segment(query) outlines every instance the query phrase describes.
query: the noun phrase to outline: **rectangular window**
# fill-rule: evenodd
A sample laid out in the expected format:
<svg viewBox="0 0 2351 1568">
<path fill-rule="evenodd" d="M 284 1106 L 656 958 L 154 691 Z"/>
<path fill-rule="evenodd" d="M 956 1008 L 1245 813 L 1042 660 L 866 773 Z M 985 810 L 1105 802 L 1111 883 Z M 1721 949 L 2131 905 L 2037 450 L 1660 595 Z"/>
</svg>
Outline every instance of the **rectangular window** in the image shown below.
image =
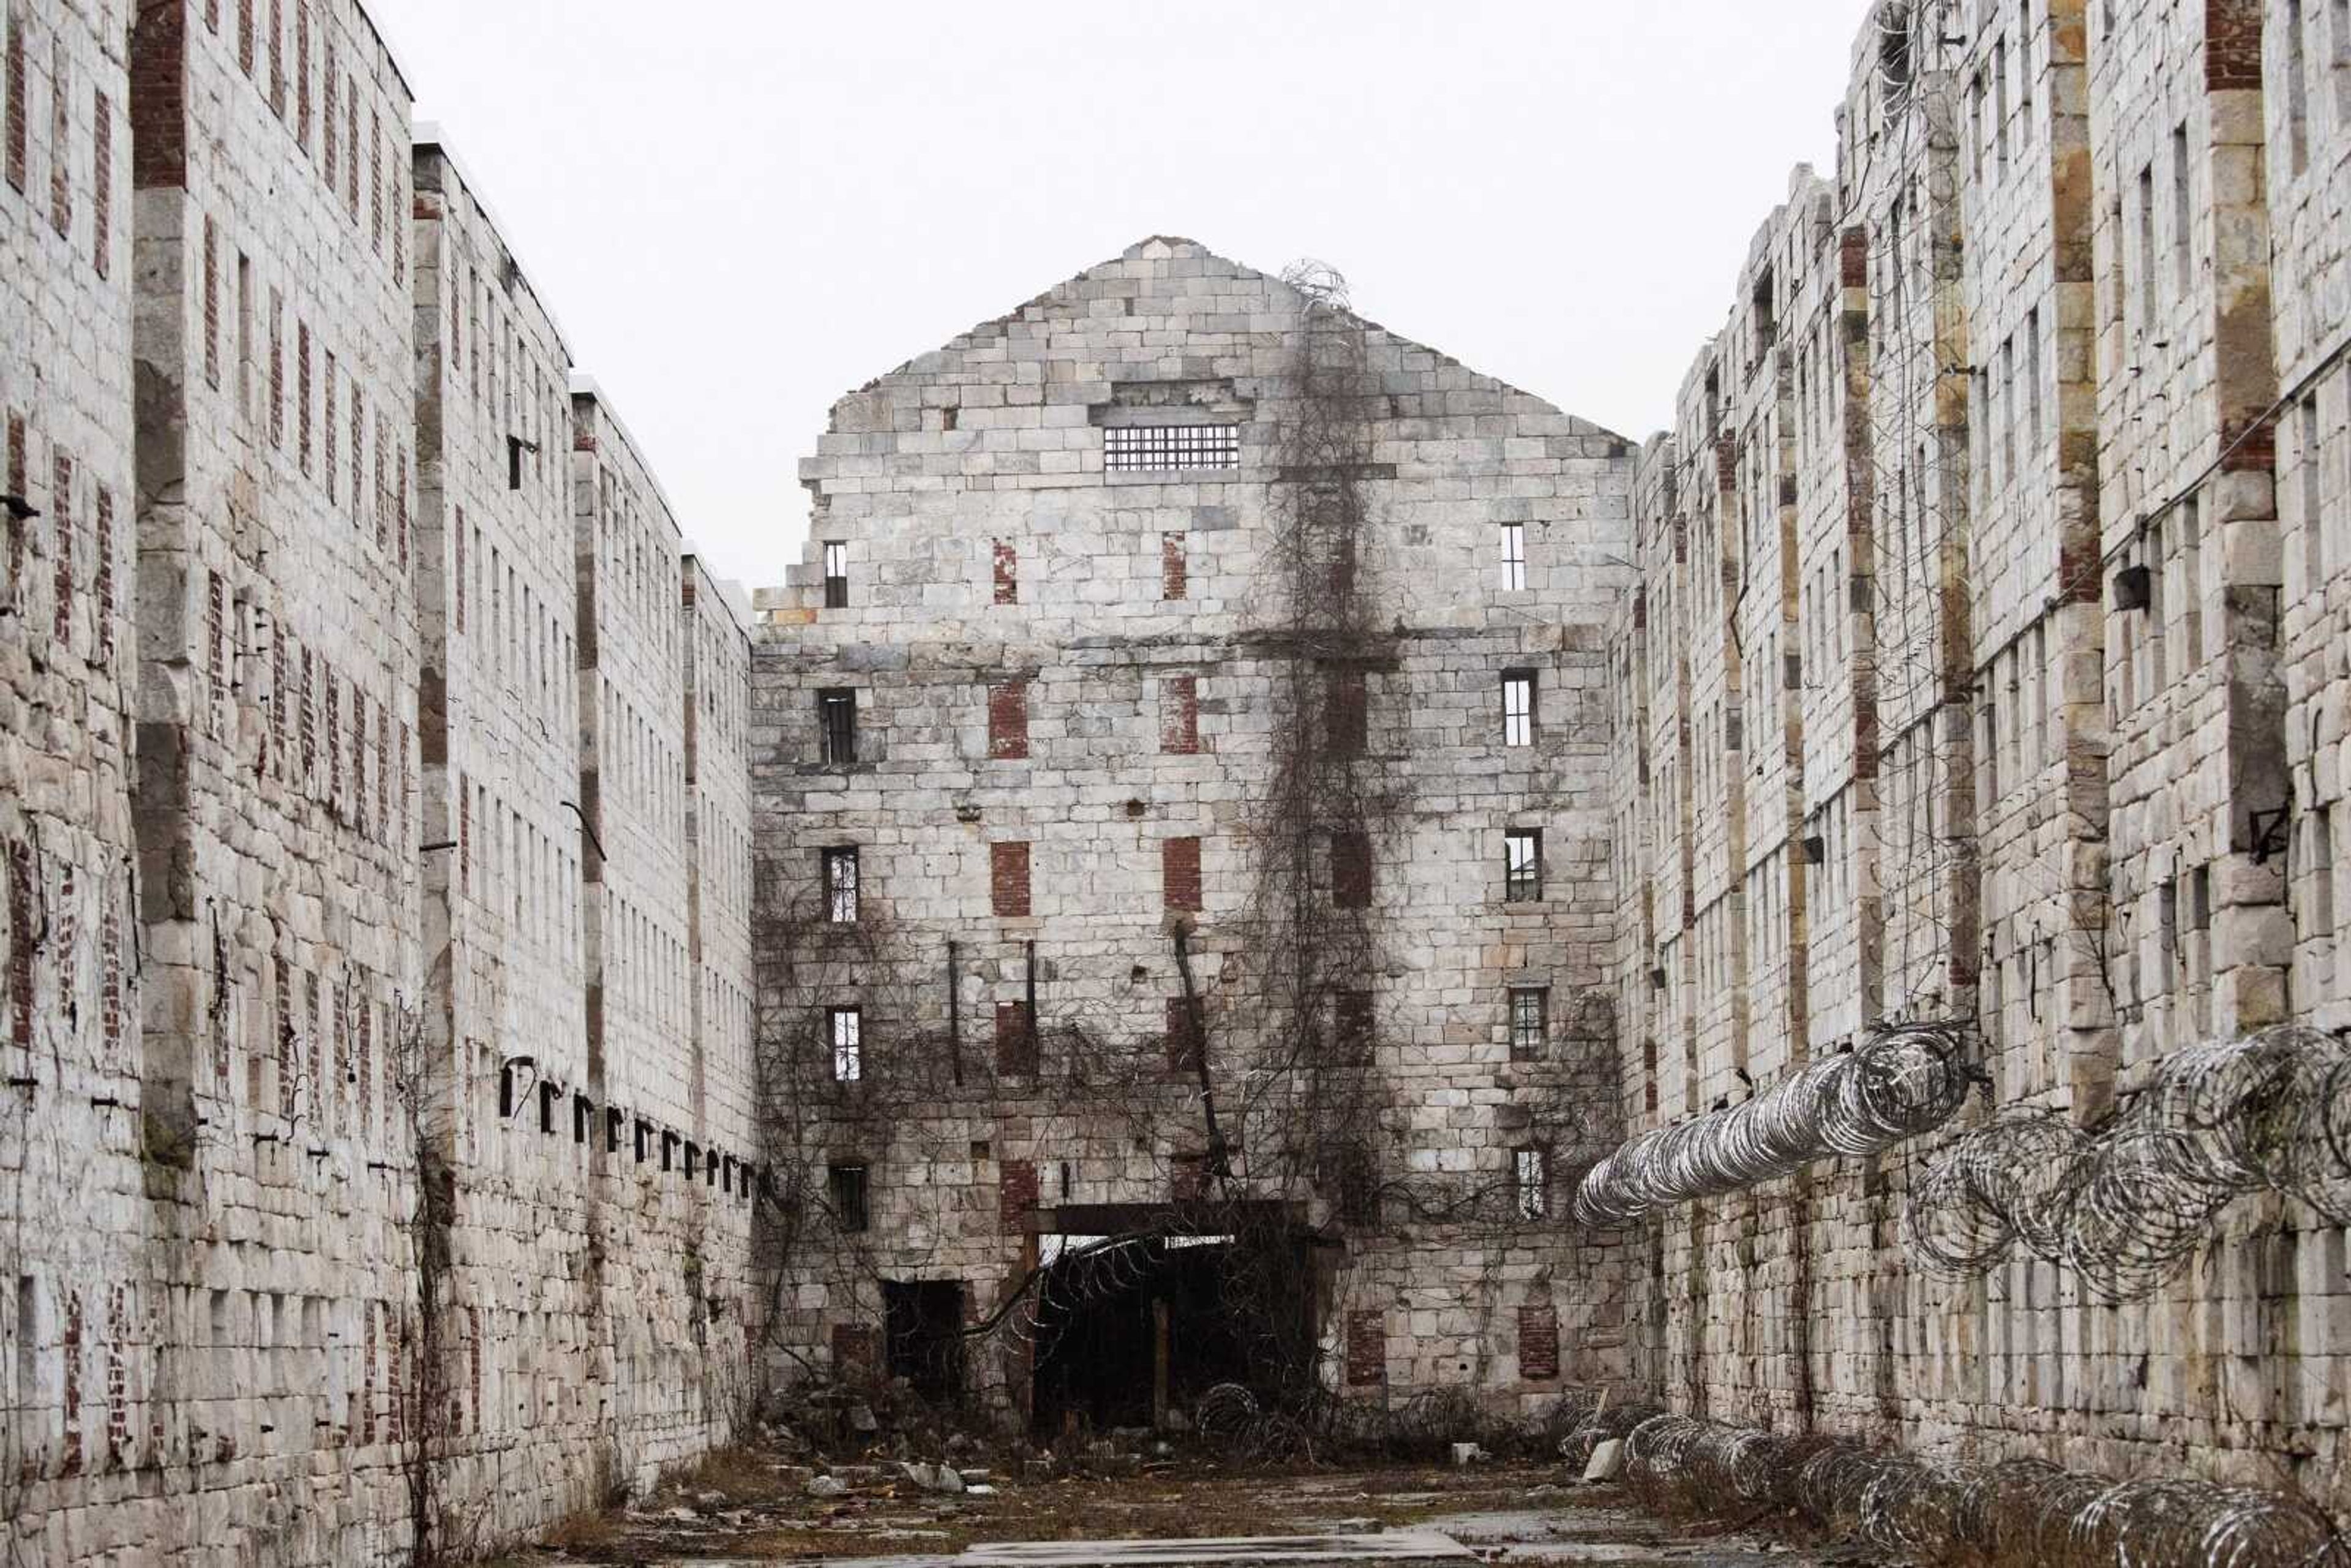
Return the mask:
<svg viewBox="0 0 2351 1568">
<path fill-rule="evenodd" d="M 1527 587 L 1525 544 L 1525 525 L 1517 521 L 1501 524 L 1502 542 L 1501 559 L 1502 570 L 1502 587 L 1507 591 L 1520 591 Z"/>
<path fill-rule="evenodd" d="M 827 1192 L 837 1229 L 845 1232 L 862 1232 L 867 1229 L 869 1222 L 868 1186 L 868 1168 L 862 1165 L 839 1164 L 827 1166 Z"/>
<path fill-rule="evenodd" d="M 823 545 L 824 607 L 830 609 L 846 608 L 850 603 L 845 541 L 825 541 Z"/>
<path fill-rule="evenodd" d="M 2335 882 L 2337 872 L 2334 853 L 2332 825 L 2332 803 L 2314 808 L 2307 817 L 2309 851 L 2307 860 L 2310 895 L 2307 905 L 2309 913 L 2301 934 L 2304 938 L 2332 938 L 2335 929 Z"/>
<path fill-rule="evenodd" d="M 1541 833 L 1535 830 L 1510 830 L 1505 833 L 1505 899 L 1510 902 L 1534 902 L 1541 899 Z"/>
<path fill-rule="evenodd" d="M 1353 988 L 1335 992 L 1332 996 L 1332 1036 L 1342 1061 L 1359 1061 L 1362 1053 L 1371 1047 L 1374 1037 L 1373 992 L 1365 989 Z"/>
<path fill-rule="evenodd" d="M 2292 172 L 2298 176 L 2306 170 L 2308 162 L 2308 110 L 2307 57 L 2304 29 L 2306 22 L 2304 0 L 2286 0 L 2283 20 L 2286 57 L 2284 86 L 2287 102 Z"/>
<path fill-rule="evenodd" d="M 1367 748 L 1367 695 L 1364 672 L 1358 668 L 1328 669 L 1325 674 L 1325 723 L 1329 731 L 1328 747 L 1338 757 L 1360 757 Z"/>
<path fill-rule="evenodd" d="M 237 369 L 236 393 L 239 416 L 248 421 L 254 416 L 255 378 L 255 332 L 252 265 L 248 256 L 239 253 L 236 264 L 236 327 Z"/>
<path fill-rule="evenodd" d="M 859 917 L 860 900 L 859 850 L 854 847 L 838 847 L 821 851 L 821 870 L 827 922 L 834 924 L 855 924 Z"/>
<path fill-rule="evenodd" d="M 1230 424 L 1112 426 L 1104 429 L 1104 467 L 1109 472 L 1200 470 L 1231 470 L 1238 467 L 1238 426 Z"/>
<path fill-rule="evenodd" d="M 2025 326 L 2026 350 L 2025 370 L 2027 414 L 2025 428 L 2025 444 L 2028 462 L 2044 441 L 2044 398 L 2043 383 L 2044 365 L 2039 309 L 2028 310 Z"/>
<path fill-rule="evenodd" d="M 2189 131 L 2184 121 L 2174 131 L 2171 141 L 2174 181 L 2174 252 L 2176 285 L 2179 297 L 2186 298 L 2193 285 L 2193 242 L 2194 220 Z"/>
<path fill-rule="evenodd" d="M 1510 1054 L 1513 1061 L 1537 1060 L 1544 1056 L 1547 1041 L 1547 989 L 1542 988 L 1513 988 L 1509 991 Z"/>
<path fill-rule="evenodd" d="M 1168 1071 L 1172 1074 L 1188 1077 L 1196 1077 L 1200 1063 L 1202 1043 L 1198 1028 L 1195 1025 L 1191 1004 L 1183 997 L 1168 998 L 1165 1003 L 1165 1037 Z"/>
<path fill-rule="evenodd" d="M 862 1010 L 854 1007 L 829 1009 L 828 1013 L 828 1031 L 834 1082 L 846 1083 L 861 1081 L 862 1074 Z"/>
<path fill-rule="evenodd" d="M 1160 688 L 1160 728 L 1163 752 L 1173 754 L 1195 754 L 1200 750 L 1196 676 L 1184 675 L 1165 678 Z"/>
<path fill-rule="evenodd" d="M 1366 909 L 1372 903 L 1373 873 L 1371 845 L 1367 833 L 1347 831 L 1332 833 L 1330 846 L 1333 901 L 1338 908 Z"/>
<path fill-rule="evenodd" d="M 1536 714 L 1536 674 L 1530 670 L 1504 671 L 1502 681 L 1505 746 L 1516 747 L 1531 746 L 1533 740 Z"/>
<path fill-rule="evenodd" d="M 2151 333 L 2156 324 L 2158 305 L 2157 281 L 2158 276 L 2156 251 L 2155 223 L 2155 188 L 2153 164 L 2142 167 L 2137 179 L 2140 271 L 2141 326 Z"/>
<path fill-rule="evenodd" d="M 1547 1152 L 1539 1146 L 1514 1150 L 1514 1183 L 1516 1207 L 1520 1218 L 1531 1220 L 1544 1218 L 1549 1209 L 1549 1178 Z"/>
<path fill-rule="evenodd" d="M 1025 1001 L 999 1001 L 995 1008 L 995 1041 L 998 1073 L 1003 1076 L 1032 1076 L 1038 1071 L 1038 1042 L 1029 1009 Z"/>
<path fill-rule="evenodd" d="M 819 691 L 818 697 L 822 763 L 838 766 L 857 761 L 857 702 L 854 689 L 836 688 Z"/>
</svg>

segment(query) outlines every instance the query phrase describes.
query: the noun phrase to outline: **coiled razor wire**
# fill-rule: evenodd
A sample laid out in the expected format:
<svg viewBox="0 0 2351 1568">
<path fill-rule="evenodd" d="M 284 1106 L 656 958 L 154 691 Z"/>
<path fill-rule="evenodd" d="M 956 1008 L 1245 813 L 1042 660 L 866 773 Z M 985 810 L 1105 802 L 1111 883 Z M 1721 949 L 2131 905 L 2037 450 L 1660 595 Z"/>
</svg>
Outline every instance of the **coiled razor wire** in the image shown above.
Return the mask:
<svg viewBox="0 0 2351 1568">
<path fill-rule="evenodd" d="M 1884 1027 L 1857 1050 L 1811 1064 L 1741 1105 L 1651 1132 L 1625 1143 L 1586 1173 L 1575 1195 L 1572 1214 L 1580 1226 L 1602 1228 L 1625 1224 L 1656 1208 L 1730 1192 L 1792 1174 L 1819 1157 L 1872 1155 L 1944 1124 L 1959 1109 L 1970 1083 L 1962 1027 L 1949 1022 Z"/>
<path fill-rule="evenodd" d="M 2219 1212 L 2241 1195 L 2269 1189 L 2304 1200 L 2333 1224 L 2351 1224 L 2351 1045 L 2319 1030 L 2285 1024 L 2235 1040 L 2191 1045 L 2160 1062 L 2151 1082 L 2097 1126 L 2078 1129 L 2059 1111 L 2018 1109 L 1961 1136 L 1937 1154 L 1911 1191 L 1905 1217 L 1912 1252 L 1930 1269 L 1951 1276 L 1988 1272 L 2017 1249 L 2078 1272 L 2087 1291 L 2109 1302 L 2142 1299 L 2157 1291 L 2210 1236 Z"/>
<path fill-rule="evenodd" d="M 1732 1517 L 1794 1510 L 1820 1527 L 1918 1562 L 2001 1568 L 2351 1568 L 2351 1546 L 2326 1515 L 2296 1497 L 2183 1479 L 2113 1482 L 2030 1458 L 1989 1465 L 1945 1464 L 1841 1437 L 1786 1436 L 1667 1414 L 1643 1420 L 1627 1438 L 1625 1483 L 1645 1505 L 1659 1512 Z"/>
</svg>

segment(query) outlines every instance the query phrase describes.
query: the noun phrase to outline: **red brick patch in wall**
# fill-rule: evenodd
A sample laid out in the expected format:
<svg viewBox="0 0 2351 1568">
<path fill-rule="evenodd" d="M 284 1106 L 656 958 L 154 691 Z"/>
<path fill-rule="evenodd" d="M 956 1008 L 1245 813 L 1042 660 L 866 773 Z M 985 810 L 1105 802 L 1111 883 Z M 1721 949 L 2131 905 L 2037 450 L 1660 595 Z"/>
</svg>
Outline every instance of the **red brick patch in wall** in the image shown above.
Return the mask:
<svg viewBox="0 0 2351 1568">
<path fill-rule="evenodd" d="M 34 965 L 41 928 L 34 903 L 35 873 L 33 847 L 27 841 L 16 841 L 8 846 L 9 877 L 7 918 L 9 922 L 8 986 L 10 996 L 10 1034 L 13 1044 L 28 1050 L 32 1043 L 35 1013 Z"/>
<path fill-rule="evenodd" d="M 1384 1381 L 1386 1367 L 1386 1346 L 1384 1312 L 1377 1310 L 1353 1311 L 1347 1315 L 1345 1382 L 1352 1386 L 1375 1385 Z"/>
<path fill-rule="evenodd" d="M 113 560 L 113 497 L 109 486 L 99 486 L 96 497 L 96 569 L 93 583 L 96 648 L 94 662 L 103 668 L 111 667 L 115 650 L 115 620 L 116 601 Z"/>
<path fill-rule="evenodd" d="M 1168 533 L 1162 536 L 1162 589 L 1164 601 L 1182 601 L 1187 598 L 1187 578 L 1185 534 Z"/>
<path fill-rule="evenodd" d="M 1022 1001 L 999 1001 L 995 1008 L 995 1041 L 998 1072 L 1007 1075 L 1033 1075 L 1038 1070 L 1037 1043 L 1030 1023 L 1028 1005 Z"/>
<path fill-rule="evenodd" d="M 1173 911 L 1199 911 L 1203 906 L 1201 841 L 1197 837 L 1181 837 L 1162 841 L 1164 908 Z"/>
<path fill-rule="evenodd" d="M 1171 676 L 1163 681 L 1160 696 L 1161 736 L 1163 751 L 1173 754 L 1192 754 L 1199 751 L 1197 680 L 1194 675 Z"/>
<path fill-rule="evenodd" d="M 1361 756 L 1367 747 L 1367 701 L 1365 677 L 1360 669 L 1340 669 L 1328 672 L 1325 683 L 1325 720 L 1328 749 L 1339 756 Z"/>
<path fill-rule="evenodd" d="M 1025 841 L 1008 841 L 990 844 L 990 869 L 992 908 L 995 915 L 1008 917 L 1028 917 L 1031 911 L 1029 844 Z"/>
<path fill-rule="evenodd" d="M 2206 84 L 2209 90 L 2257 89 L 2262 86 L 2263 0 L 2206 0 Z"/>
<path fill-rule="evenodd" d="M 1518 1308 L 1518 1345 L 1520 1377 L 1531 1381 L 1555 1379 L 1560 1374 L 1560 1354 L 1557 1309 L 1548 1304 L 1529 1304 Z"/>
<path fill-rule="evenodd" d="M 1018 552 L 1011 542 L 1000 538 L 993 541 L 994 602 L 998 604 L 1015 604 L 1019 600 Z"/>
<path fill-rule="evenodd" d="M 999 1176 L 999 1221 L 1004 1231 L 1017 1232 L 1024 1228 L 1027 1218 L 1038 1207 L 1040 1193 L 1039 1174 L 1034 1161 L 1008 1159 L 1001 1162 Z"/>
<path fill-rule="evenodd" d="M 79 1291 L 68 1291 L 62 1348 L 64 1433 L 60 1473 L 68 1476 L 79 1474 L 83 1460 L 83 1437 L 81 1423 L 84 1320 Z"/>
<path fill-rule="evenodd" d="M 991 759 L 1023 759 L 1029 756 L 1028 716 L 1025 681 L 1007 681 L 991 684 L 988 688 L 988 747 Z"/>
<path fill-rule="evenodd" d="M 26 113 L 26 68 L 24 26 L 18 24 L 8 26 L 5 46 L 5 179 L 19 193 L 26 191 L 28 128 Z M 143 82 L 153 68 L 149 57 L 159 52 L 151 38 L 146 48 L 133 50 L 132 73 L 134 82 Z M 176 32 L 179 7 L 169 7 L 170 16 L 159 16 L 152 33 L 161 36 L 169 23 Z M 138 28 L 134 41 L 150 34 L 149 27 Z"/>
</svg>

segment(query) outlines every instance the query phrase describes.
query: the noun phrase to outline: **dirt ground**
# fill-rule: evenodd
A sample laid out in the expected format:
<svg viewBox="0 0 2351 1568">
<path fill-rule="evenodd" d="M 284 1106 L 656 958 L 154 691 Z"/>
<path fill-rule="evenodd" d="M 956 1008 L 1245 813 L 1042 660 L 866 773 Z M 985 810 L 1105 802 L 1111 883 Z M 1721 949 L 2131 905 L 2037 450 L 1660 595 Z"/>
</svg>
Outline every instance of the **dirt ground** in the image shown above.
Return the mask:
<svg viewBox="0 0 2351 1568">
<path fill-rule="evenodd" d="M 1426 1560 L 1613 1563 L 1622 1568 L 1694 1563 L 1782 1568 L 1875 1562 L 1854 1549 L 1809 1545 L 1761 1521 L 1740 1533 L 1661 1522 L 1642 1513 L 1617 1487 L 1580 1485 L 1555 1465 L 1480 1463 L 1464 1468 L 1301 1469 L 1274 1472 L 1198 1458 L 1146 1458 L 1126 1474 L 1017 1477 L 971 1462 L 963 1472 L 986 1490 L 948 1493 L 928 1489 L 891 1462 L 828 1466 L 751 1448 L 730 1449 L 666 1484 L 653 1497 L 624 1508 L 568 1521 L 537 1548 L 499 1559 L 499 1568 L 552 1568 L 559 1564 L 696 1564 L 814 1562 L 872 1563 L 877 1568 L 922 1568 L 1005 1542 L 1101 1542 L 1101 1561 L 1120 1553 L 1112 1543 L 1276 1536 L 1376 1537 L 1406 1531 L 1438 1532 L 1444 1539 Z M 828 1472 L 848 1488 L 841 1496 L 810 1496 L 810 1476 Z M 1406 1540 L 1392 1537 L 1383 1561 L 1402 1561 Z M 1065 1560 L 1081 1563 L 1095 1548 L 1079 1548 Z M 1349 1561 L 1342 1545 L 1325 1561 Z M 1181 1561 L 1173 1547 L 1158 1560 Z"/>
</svg>

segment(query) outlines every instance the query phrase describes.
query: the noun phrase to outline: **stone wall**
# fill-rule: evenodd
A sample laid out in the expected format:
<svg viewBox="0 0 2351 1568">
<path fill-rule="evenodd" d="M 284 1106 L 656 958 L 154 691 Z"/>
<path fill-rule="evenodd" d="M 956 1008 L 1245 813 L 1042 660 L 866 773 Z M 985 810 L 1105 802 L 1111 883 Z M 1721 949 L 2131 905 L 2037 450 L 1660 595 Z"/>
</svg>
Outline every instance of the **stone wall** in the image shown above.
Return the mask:
<svg viewBox="0 0 2351 1568">
<path fill-rule="evenodd" d="M 802 1181 L 808 1219 L 786 1258 L 787 1340 L 816 1367 L 873 1345 L 889 1282 L 956 1281 L 975 1322 L 1019 1291 L 1040 1250 L 1118 1218 L 1155 1225 L 1207 1197 L 1282 1200 L 1343 1248 L 1321 1278 L 1321 1375 L 1356 1399 L 1456 1388 L 1518 1411 L 1621 1364 L 1620 1306 L 1589 1245 L 1556 1232 L 1551 1191 L 1518 1192 L 1520 1151 L 1558 1160 L 1614 1135 L 1604 974 L 1610 892 L 1603 617 L 1624 585 L 1632 455 L 1624 442 L 1340 310 L 1311 322 L 1300 292 L 1180 239 L 1151 239 L 843 398 L 803 476 L 816 500 L 806 563 L 759 601 L 751 748 L 762 887 L 760 1051 L 781 1116 L 770 1157 Z M 1369 391 L 1344 413 L 1363 521 L 1347 567 L 1319 559 L 1305 607 L 1290 592 L 1311 554 L 1282 444 L 1309 402 L 1300 359 L 1313 330 Z M 970 1358 L 968 1384 L 1006 1414 L 1028 1405 L 1028 1347 L 1008 1333 Z M 1296 865 L 1295 894 L 1337 972 L 1298 978 L 1269 864 Z M 1217 1185 L 1186 1006 L 1187 962 L 1235 1178 Z M 1228 455 L 1107 460 L 1106 450 L 1187 426 Z M 1541 832 L 1541 888 L 1506 891 L 1504 836 L 1514 828 Z M 1536 709 L 1520 745 L 1506 734 L 1504 673 L 1532 673 Z M 1311 821 L 1275 810 L 1279 778 L 1324 766 Z M 820 724 L 826 693 L 855 715 L 854 760 L 830 760 Z M 1564 1354 L 1522 1356 L 1520 1308 L 1552 1308 Z M 828 850 L 856 852 L 855 903 L 835 911 L 820 886 Z M 1319 1042 L 1364 1052 L 1343 1090 L 1317 1076 Z M 1510 992 L 1545 1011 L 1512 1050 Z M 857 1029 L 855 1075 L 834 1068 L 834 1030 Z M 834 1200 L 845 1169 L 863 1174 L 864 1215 Z M 1506 566 L 1506 528 L 1522 538 L 1522 567 Z"/>
<path fill-rule="evenodd" d="M 740 1025 L 713 1124 L 684 1099 L 704 1054 L 683 954 L 689 902 L 712 890 L 705 988 L 747 994 L 740 718 L 748 643 L 715 591 L 688 599 L 674 539 L 626 614 L 602 613 L 580 586 L 570 356 L 474 191 L 438 143 L 412 148 L 409 88 L 362 11 L 342 0 L 116 6 L 16 1 L 5 10 L 0 210 L 15 267 L 1 287 L 12 350 L 0 370 L 12 513 L 0 645 L 9 711 L 0 758 L 7 1112 L 5 1122 L 8 1540 L 39 1560 L 343 1563 L 405 1560 L 420 1495 L 444 1545 L 506 1540 L 724 1439 L 747 1397 L 748 1181 L 730 1160 L 722 1190 L 704 1152 L 747 1148 Z M 673 983 L 634 1035 L 626 1104 L 695 1148 L 695 1160 L 621 1169 L 590 1086 L 595 991 L 587 912 L 606 894 L 657 903 L 676 928 Z M 613 875 L 581 832 L 584 645 L 634 669 L 667 812 L 614 838 L 633 859 Z M 700 628 L 712 710 L 732 683 L 737 739 L 703 788 L 733 831 L 688 841 L 686 621 Z"/>
<path fill-rule="evenodd" d="M 1637 689 L 1620 703 L 1614 786 L 1638 872 L 1619 905 L 1615 995 L 1627 1040 L 1625 1101 L 1635 1129 L 1735 1101 L 1880 1020 L 1950 1017 L 1974 1024 L 1988 1081 L 1962 1121 L 2024 1103 L 2095 1118 L 2179 1046 L 2286 1019 L 2341 1022 L 2334 951 L 2335 624 L 2328 617 L 2337 306 L 2344 142 L 2336 8 L 2280 5 L 1888 4 L 1873 6 L 1855 47 L 1834 187 L 1802 171 L 1741 268 L 1728 324 L 1691 371 L 1673 428 L 1646 455 L 1636 528 L 1642 583 L 1612 634 Z M 1631 1281 L 1643 1376 L 1678 1407 L 1937 1446 L 2039 1454 L 2120 1475 L 2162 1467 L 2301 1487 L 2340 1507 L 2342 1231 L 2275 1197 L 2232 1205 L 2204 1249 L 2147 1304 L 2101 1305 L 2070 1271 L 2027 1260 L 1960 1281 L 1922 1273 L 1903 1239 L 1903 1201 L 1932 1140 L 1666 1212 L 1647 1225 Z M 1718 772 L 1718 704 L 1743 712 L 1743 756 Z M 1780 848 L 1800 833 L 1802 873 L 1785 878 Z"/>
</svg>

